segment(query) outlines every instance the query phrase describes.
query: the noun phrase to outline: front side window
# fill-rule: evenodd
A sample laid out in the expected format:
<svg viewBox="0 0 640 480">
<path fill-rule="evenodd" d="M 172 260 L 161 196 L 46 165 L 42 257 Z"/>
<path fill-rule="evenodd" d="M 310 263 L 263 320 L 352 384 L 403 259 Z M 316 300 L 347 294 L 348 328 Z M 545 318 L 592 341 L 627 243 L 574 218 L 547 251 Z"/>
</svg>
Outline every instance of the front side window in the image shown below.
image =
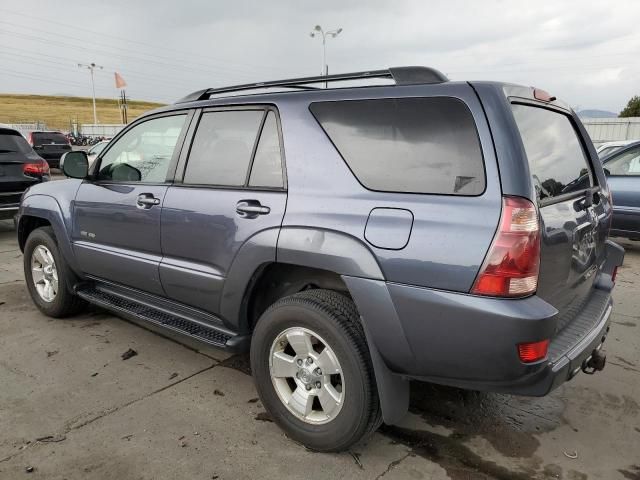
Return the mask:
<svg viewBox="0 0 640 480">
<path fill-rule="evenodd" d="M 182 114 L 151 119 L 135 126 L 114 142 L 109 142 L 110 148 L 102 157 L 97 175 L 98 180 L 133 182 L 162 183 L 166 181 L 168 172 L 178 139 L 184 126 L 187 115 Z"/>
<path fill-rule="evenodd" d="M 485 190 L 485 178 L 483 156 L 474 120 L 468 107 L 460 100 L 448 97 L 432 97 L 428 98 L 406 98 L 321 102 L 312 104 L 309 108 L 361 184 L 372 191 L 459 195 L 479 195 Z"/>
<path fill-rule="evenodd" d="M 605 171 L 612 176 L 640 176 L 640 147 L 638 147 L 622 153 L 618 154 L 611 158 L 603 164 Z"/>
<path fill-rule="evenodd" d="M 513 104 L 512 109 L 522 140 L 529 165 L 534 186 L 539 200 L 556 197 L 560 195 L 581 191 L 592 186 L 589 164 L 577 133 L 568 116 L 549 109 L 518 104 Z"/>
</svg>

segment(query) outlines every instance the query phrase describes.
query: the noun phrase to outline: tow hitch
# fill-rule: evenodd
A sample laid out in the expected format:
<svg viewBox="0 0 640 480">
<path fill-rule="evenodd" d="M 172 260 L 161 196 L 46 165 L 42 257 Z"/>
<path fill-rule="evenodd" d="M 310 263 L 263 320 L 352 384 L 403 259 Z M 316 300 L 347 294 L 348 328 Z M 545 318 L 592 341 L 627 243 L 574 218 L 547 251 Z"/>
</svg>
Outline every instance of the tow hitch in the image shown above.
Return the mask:
<svg viewBox="0 0 640 480">
<path fill-rule="evenodd" d="M 582 371 L 587 374 L 593 374 L 597 371 L 600 371 L 604 369 L 606 362 L 606 354 L 604 353 L 598 348 L 593 351 L 590 357 L 585 360 L 582 365 Z"/>
</svg>

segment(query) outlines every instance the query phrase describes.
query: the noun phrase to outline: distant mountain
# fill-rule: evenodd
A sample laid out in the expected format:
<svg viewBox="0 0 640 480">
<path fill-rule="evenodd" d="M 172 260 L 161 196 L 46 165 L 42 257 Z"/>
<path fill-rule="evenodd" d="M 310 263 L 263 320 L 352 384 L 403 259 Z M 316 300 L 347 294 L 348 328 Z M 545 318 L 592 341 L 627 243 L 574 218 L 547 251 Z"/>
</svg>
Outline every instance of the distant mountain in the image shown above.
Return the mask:
<svg viewBox="0 0 640 480">
<path fill-rule="evenodd" d="M 601 110 L 593 109 L 588 109 L 586 110 L 582 110 L 577 113 L 579 117 L 586 118 L 614 118 L 618 117 L 618 114 L 613 112 Z"/>
</svg>

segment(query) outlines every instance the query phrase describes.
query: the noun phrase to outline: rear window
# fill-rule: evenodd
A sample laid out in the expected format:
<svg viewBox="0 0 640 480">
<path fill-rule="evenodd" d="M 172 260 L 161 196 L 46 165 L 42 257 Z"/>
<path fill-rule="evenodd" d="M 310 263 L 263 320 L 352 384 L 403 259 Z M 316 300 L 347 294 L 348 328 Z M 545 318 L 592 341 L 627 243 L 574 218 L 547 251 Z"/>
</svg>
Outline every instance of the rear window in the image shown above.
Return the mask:
<svg viewBox="0 0 640 480">
<path fill-rule="evenodd" d="M 543 200 L 586 189 L 592 186 L 588 161 L 576 131 L 568 116 L 548 109 L 517 104 L 512 104 L 512 110 L 523 142 L 535 188 L 539 199 Z"/>
<path fill-rule="evenodd" d="M 68 142 L 67 138 L 62 133 L 44 132 L 32 132 L 32 140 L 34 145 L 51 144 L 53 143 L 58 144 L 67 144 Z"/>
<path fill-rule="evenodd" d="M 470 111 L 462 101 L 447 97 L 413 98 L 358 100 L 313 103 L 310 109 L 359 181 L 368 189 L 380 191 L 433 194 L 478 195 L 485 190 L 485 177 L 482 153 L 474 121 Z"/>
<path fill-rule="evenodd" d="M 20 134 L 10 131 L 6 131 L 0 130 L 0 154 L 5 153 L 18 152 L 27 154 L 32 152 L 31 148 L 27 142 Z"/>
</svg>

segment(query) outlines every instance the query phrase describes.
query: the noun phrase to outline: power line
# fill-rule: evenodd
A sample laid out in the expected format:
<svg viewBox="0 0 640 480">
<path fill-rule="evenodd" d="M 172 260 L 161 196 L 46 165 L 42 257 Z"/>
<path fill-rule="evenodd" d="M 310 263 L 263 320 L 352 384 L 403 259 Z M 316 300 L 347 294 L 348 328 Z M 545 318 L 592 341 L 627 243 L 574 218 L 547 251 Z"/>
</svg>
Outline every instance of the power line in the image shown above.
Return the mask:
<svg viewBox="0 0 640 480">
<path fill-rule="evenodd" d="M 186 55 L 195 56 L 193 52 L 184 51 L 168 48 L 164 46 L 155 45 L 147 43 L 102 32 L 96 32 L 95 30 L 82 27 L 77 25 L 73 25 L 45 18 L 0 8 L 0 11 L 11 15 L 40 20 L 50 24 L 55 24 L 78 30 L 82 30 L 87 32 L 94 36 L 98 36 L 107 37 L 124 41 L 128 43 L 133 43 L 145 46 L 154 50 L 161 48 L 164 51 L 168 51 L 176 53 L 183 57 Z M 256 64 L 252 62 L 251 65 L 233 62 L 226 59 L 218 58 L 218 60 L 226 65 L 235 65 L 242 68 L 247 67 L 257 67 L 261 70 L 267 69 L 278 70 L 271 65 L 264 65 Z M 198 57 L 198 63 L 202 63 L 202 59 Z M 209 55 L 208 59 L 216 59 Z M 32 26 L 24 26 L 27 28 L 32 28 Z M 219 68 L 216 64 L 215 68 Z"/>
<path fill-rule="evenodd" d="M 181 59 L 145 52 L 138 52 L 144 55 L 153 58 L 174 62 L 179 61 L 187 65 L 192 65 L 190 68 L 197 64 L 197 68 L 209 66 L 217 71 L 224 71 L 236 75 L 251 75 L 257 69 L 253 67 L 249 70 L 245 67 L 234 67 L 228 61 L 221 64 L 208 64 L 201 60 L 196 63 L 187 61 L 185 63 L 184 52 Z M 84 44 L 90 44 L 105 48 L 121 51 L 131 52 L 122 48 L 88 39 L 84 38 L 80 38 L 44 29 L 39 28 L 36 33 L 53 35 L 57 38 L 65 38 L 76 41 L 80 41 Z M 4 24 L 15 28 L 24 29 L 32 33 L 33 27 L 0 20 L 0 24 Z M 158 49 L 161 47 L 154 47 L 153 48 Z M 122 39 L 124 42 L 129 40 Z M 11 32 L 15 34 L 20 32 Z M 91 32 L 93 33 L 95 37 L 95 32 Z"/>
</svg>

